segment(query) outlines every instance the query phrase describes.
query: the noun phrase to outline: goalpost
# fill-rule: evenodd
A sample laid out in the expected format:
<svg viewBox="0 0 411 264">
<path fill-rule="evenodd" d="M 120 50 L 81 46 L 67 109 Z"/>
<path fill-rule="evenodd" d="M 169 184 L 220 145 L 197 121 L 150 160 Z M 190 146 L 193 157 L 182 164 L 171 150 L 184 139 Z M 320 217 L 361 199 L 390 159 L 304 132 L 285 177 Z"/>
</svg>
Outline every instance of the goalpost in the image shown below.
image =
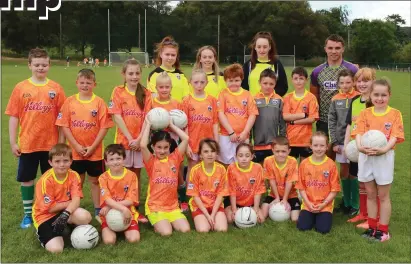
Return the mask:
<svg viewBox="0 0 411 264">
<path fill-rule="evenodd" d="M 109 55 L 109 65 L 112 66 L 118 66 L 122 65 L 125 60 L 133 58 L 140 62 L 143 65 L 149 65 L 149 56 L 147 52 L 110 52 Z"/>
</svg>

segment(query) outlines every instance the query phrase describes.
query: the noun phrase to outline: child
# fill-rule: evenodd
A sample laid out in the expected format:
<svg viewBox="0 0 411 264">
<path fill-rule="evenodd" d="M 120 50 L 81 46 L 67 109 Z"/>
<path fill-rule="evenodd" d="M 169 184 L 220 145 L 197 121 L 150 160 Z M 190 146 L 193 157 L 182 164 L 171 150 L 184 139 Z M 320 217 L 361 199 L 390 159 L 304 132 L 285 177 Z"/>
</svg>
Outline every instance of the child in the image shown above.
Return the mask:
<svg viewBox="0 0 411 264">
<path fill-rule="evenodd" d="M 196 57 L 196 61 L 194 65 L 194 70 L 202 69 L 206 73 L 208 82 L 204 90 L 210 95 L 218 99 L 218 96 L 221 90 L 225 89 L 227 87 L 222 73 L 219 70 L 219 66 L 217 62 L 217 53 L 213 46 L 202 46 L 198 51 Z"/>
<path fill-rule="evenodd" d="M 274 138 L 278 136 L 285 136 L 286 128 L 283 118 L 283 101 L 281 97 L 275 93 L 274 88 L 276 84 L 276 77 L 275 72 L 270 69 L 266 69 L 261 72 L 259 82 L 261 86 L 261 90 L 254 97 L 255 102 L 258 109 L 259 114 L 256 119 L 253 129 L 253 133 L 255 156 L 253 161 L 262 164 L 265 158 L 272 155 L 271 147 L 271 143 Z"/>
<path fill-rule="evenodd" d="M 152 71 L 148 76 L 147 85 L 148 89 L 153 93 L 156 93 L 156 86 L 157 77 L 160 73 L 165 72 L 170 76 L 172 83 L 173 90 L 171 92 L 171 97 L 179 102 L 181 102 L 183 98 L 189 94 L 189 87 L 188 82 L 184 74 L 180 69 L 179 52 L 179 46 L 171 36 L 167 36 L 159 43 L 157 45 L 155 52 L 157 55 L 156 62 L 157 68 Z"/>
<path fill-rule="evenodd" d="M 368 107 L 372 106 L 369 100 L 372 83 L 376 78 L 376 73 L 374 69 L 368 68 L 363 68 L 358 70 L 354 77 L 354 82 L 357 89 L 361 94 L 354 97 L 349 108 L 346 120 L 346 126 L 347 124 L 344 146 L 347 146 L 351 139 L 355 139 L 355 137 L 351 137 L 352 127 L 354 127 L 357 119 L 361 111 Z M 357 222 L 367 220 L 367 195 L 363 181 L 359 183 L 357 178 L 358 170 L 358 163 L 350 161 L 349 168 L 349 173 L 350 189 L 353 208 L 359 208 L 359 213 L 355 217 L 348 220 L 348 222 Z M 359 224 L 356 226 L 360 228 L 368 229 L 368 223 L 367 221 Z M 379 210 L 379 201 L 377 196 L 378 212 Z"/>
<path fill-rule="evenodd" d="M 188 135 L 191 135 L 189 139 L 189 144 L 187 148 L 188 166 L 188 176 L 192 167 L 199 162 L 199 148 L 198 148 L 200 140 L 204 138 L 214 138 L 218 143 L 218 123 L 217 100 L 212 96 L 205 92 L 205 88 L 208 82 L 206 73 L 203 70 L 199 69 L 197 70 L 193 70 L 190 82 L 193 89 L 193 93 L 186 97 L 183 102 L 183 107 L 188 119 L 188 123 L 186 131 Z"/>
<path fill-rule="evenodd" d="M 260 209 L 260 203 L 262 194 L 264 194 L 266 190 L 264 182 L 263 168 L 260 164 L 252 162 L 253 156 L 253 150 L 252 146 L 246 143 L 240 143 L 236 149 L 236 156 L 237 162 L 233 163 L 228 166 L 227 173 L 229 188 L 229 192 L 230 196 L 225 198 L 224 201 L 225 212 L 227 217 L 228 223 L 233 223 L 237 209 L 239 208 L 248 206 L 253 207 L 257 215 L 258 222 L 263 223 L 265 219 L 262 212 Z"/>
<path fill-rule="evenodd" d="M 227 219 L 224 212 L 223 201 L 224 196 L 228 195 L 228 185 L 226 173 L 226 169 L 220 164 L 216 162 L 217 156 L 219 152 L 219 148 L 218 144 L 215 140 L 206 138 L 206 139 L 201 140 L 199 147 L 200 158 L 203 159 L 201 163 L 194 166 L 190 173 L 187 190 L 187 195 L 191 196 L 190 202 L 190 207 L 195 226 L 197 232 L 208 232 L 212 230 L 219 232 L 227 232 Z"/>
<path fill-rule="evenodd" d="M 219 156 L 219 161 L 227 166 L 235 161 L 235 151 L 238 144 L 244 142 L 249 143 L 249 134 L 254 124 L 256 117 L 259 113 L 254 101 L 249 91 L 244 90 L 241 86 L 241 82 L 244 77 L 244 74 L 241 65 L 236 63 L 227 67 L 224 72 L 224 78 L 227 84 L 228 89 L 224 89 L 220 93 L 218 101 L 218 113 L 220 125 L 221 125 L 220 130 L 219 143 L 221 147 L 221 152 Z"/>
<path fill-rule="evenodd" d="M 189 138 L 187 134 L 173 124 L 171 120 L 169 127 L 172 131 L 176 133 L 181 140 L 180 143 L 170 155 L 170 147 L 173 141 L 168 132 L 164 131 L 156 131 L 151 138 L 151 142 L 149 142 L 149 137 L 151 124 L 146 116 L 143 133 L 140 145 L 143 158 L 149 181 L 148 186 L 147 197 L 145 205 L 145 212 L 150 222 L 154 227 L 155 232 L 163 236 L 171 235 L 173 229 L 182 232 L 189 232 L 190 228 L 189 224 L 185 216 L 181 212 L 178 205 L 177 189 L 178 185 L 178 169 L 183 161 Z M 155 154 L 152 155 L 148 148 L 150 144 Z"/>
<path fill-rule="evenodd" d="M 299 179 L 296 185 L 296 189 L 300 191 L 303 201 L 300 214 L 297 223 L 297 228 L 302 231 L 311 230 L 314 226 L 316 231 L 323 234 L 329 233 L 332 225 L 332 217 L 334 198 L 340 190 L 340 186 L 338 172 L 335 162 L 326 156 L 326 152 L 328 148 L 328 139 L 325 133 L 321 131 L 316 131 L 311 138 L 311 148 L 313 153 L 309 158 L 302 161 L 299 168 Z"/>
<path fill-rule="evenodd" d="M 315 96 L 304 88 L 307 82 L 308 75 L 306 70 L 302 67 L 296 67 L 292 72 L 292 83 L 295 89 L 295 91 L 286 95 L 284 98 L 284 102 L 283 115 L 284 119 L 287 123 L 287 137 L 290 143 L 291 149 L 290 155 L 297 159 L 299 158 L 300 162 L 312 154 L 310 147 L 310 140 L 312 133 L 312 125 L 319 117 L 318 103 Z"/>
<path fill-rule="evenodd" d="M 82 225 L 90 224 L 92 218 L 89 212 L 80 207 L 80 200 L 83 196 L 81 185 L 81 180 L 78 174 L 69 168 L 72 162 L 72 151 L 68 145 L 60 143 L 52 147 L 48 155 L 48 161 L 52 168 L 43 174 L 36 184 L 36 189 L 35 193 L 36 197 L 32 215 L 38 238 L 42 246 L 48 251 L 54 253 L 58 253 L 62 252 L 64 247 L 63 232 L 67 224 Z"/>
<path fill-rule="evenodd" d="M 104 64 L 104 66 L 107 66 L 107 59 L 105 57 L 103 62 Z"/>
<path fill-rule="evenodd" d="M 138 178 L 138 193 L 141 194 L 141 184 L 140 177 L 141 169 L 144 166 L 140 149 L 141 133 L 146 113 L 150 104 L 151 94 L 140 82 L 142 71 L 141 66 L 137 60 L 133 59 L 128 59 L 123 63 L 122 73 L 124 80 L 124 85 L 115 87 L 112 93 L 110 101 L 108 105 L 108 112 L 112 115 L 113 121 L 117 124 L 114 142 L 116 144 L 122 144 L 126 152 L 126 156 L 124 162 L 125 167 L 135 173 Z M 149 222 L 141 213 L 138 220 L 143 223 Z"/>
<path fill-rule="evenodd" d="M 99 214 L 100 208 L 99 203 L 100 190 L 98 182 L 98 177 L 105 171 L 103 157 L 103 146 L 102 142 L 108 130 L 113 124 L 106 105 L 103 99 L 95 95 L 93 91 L 96 85 L 95 72 L 90 69 L 81 69 L 77 75 L 77 79 L 76 83 L 79 93 L 71 96 L 67 98 L 56 121 L 56 125 L 60 126 L 69 143 L 73 151 L 73 161 L 71 168 L 79 174 L 84 185 L 85 175 L 87 171 L 89 181 L 91 185 L 91 190 L 92 198 L 95 209 L 95 214 L 96 220 L 100 222 Z"/>
<path fill-rule="evenodd" d="M 21 185 L 20 189 L 24 210 L 24 216 L 22 221 L 20 227 L 24 229 L 30 227 L 32 223 L 32 208 L 34 193 L 34 183 L 39 165 L 42 173 L 45 173 L 50 167 L 48 160 L 48 153 L 52 147 L 59 142 L 64 142 L 64 137 L 62 133 L 59 133 L 58 127 L 54 124 L 66 97 L 63 88 L 57 83 L 47 78 L 50 65 L 50 58 L 45 50 L 36 48 L 29 51 L 28 62 L 29 68 L 32 73 L 31 77 L 17 84 L 13 90 L 4 114 L 10 116 L 9 123 L 9 138 L 12 154 L 18 158 L 17 180 Z M 18 141 L 16 137 L 18 131 Z"/>
<path fill-rule="evenodd" d="M 274 139 L 272 143 L 272 148 L 273 156 L 267 157 L 264 161 L 265 176 L 269 181 L 271 189 L 262 206 L 263 217 L 267 218 L 269 214 L 269 208 L 273 205 L 279 202 L 283 204 L 287 209 L 291 210 L 291 220 L 295 223 L 298 219 L 301 208 L 301 204 L 296 190 L 295 185 L 298 180 L 298 165 L 297 160 L 293 157 L 289 156 L 290 150 L 289 142 L 287 138 L 280 136 Z"/>
<path fill-rule="evenodd" d="M 99 60 L 97 57 L 95 60 L 95 65 L 93 66 L 98 67 L 99 67 Z"/>
<path fill-rule="evenodd" d="M 365 187 L 367 192 L 367 204 L 368 222 L 369 228 L 364 232 L 363 237 L 382 242 L 389 240 L 390 236 L 388 228 L 391 214 L 390 189 L 393 181 L 394 171 L 394 148 L 396 144 L 404 142 L 404 130 L 403 126 L 402 115 L 399 110 L 392 108 L 388 105 L 391 94 L 391 86 L 388 80 L 381 79 L 373 82 L 370 97 L 371 101 L 374 106 L 366 109 L 361 112 L 352 131 L 351 135 L 356 137 L 357 147 L 359 151 L 358 172 L 358 180 L 365 183 Z M 382 132 L 386 135 L 388 143 L 385 147 L 379 148 L 368 148 L 361 145 L 361 136 L 369 130 L 378 130 Z M 377 224 L 377 194 L 381 203 L 379 224 Z"/>
<path fill-rule="evenodd" d="M 102 223 L 101 227 L 102 231 L 102 239 L 105 244 L 115 244 L 116 240 L 116 233 L 108 227 L 105 217 L 110 209 L 115 209 L 120 211 L 124 217 L 124 224 L 131 224 L 124 232 L 125 237 L 128 242 L 133 243 L 140 241 L 140 236 L 138 224 L 138 216 L 139 214 L 135 209 L 139 202 L 138 181 L 137 177 L 135 173 L 125 168 L 124 164 L 126 156 L 126 149 L 120 144 L 111 144 L 106 147 L 104 154 L 104 159 L 107 166 L 108 170 L 99 177 L 99 184 L 101 189 L 100 202 L 101 209 L 100 212 Z"/>
</svg>

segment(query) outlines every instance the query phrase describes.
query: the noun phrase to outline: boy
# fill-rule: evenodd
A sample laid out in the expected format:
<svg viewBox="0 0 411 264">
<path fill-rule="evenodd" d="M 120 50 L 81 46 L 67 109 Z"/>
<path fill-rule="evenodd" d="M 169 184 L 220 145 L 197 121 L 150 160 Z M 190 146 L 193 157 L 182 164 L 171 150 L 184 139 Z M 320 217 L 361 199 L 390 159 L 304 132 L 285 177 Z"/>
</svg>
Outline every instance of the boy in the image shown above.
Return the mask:
<svg viewBox="0 0 411 264">
<path fill-rule="evenodd" d="M 220 130 L 219 143 L 221 147 L 221 151 L 219 157 L 221 162 L 227 166 L 235 161 L 236 149 L 237 145 L 242 142 L 249 143 L 249 134 L 255 121 L 256 117 L 259 113 L 254 100 L 249 91 L 244 90 L 241 86 L 241 83 L 244 77 L 244 73 L 241 65 L 237 63 L 227 67 L 224 71 L 224 79 L 227 85 L 227 89 L 225 89 L 220 92 L 217 104 L 218 108 L 218 114 L 220 125 Z"/>
<path fill-rule="evenodd" d="M 286 95 L 284 98 L 284 102 L 283 115 L 284 119 L 287 123 L 287 137 L 290 142 L 291 150 L 290 155 L 297 159 L 300 158 L 300 162 L 312 154 L 310 147 L 310 140 L 312 133 L 312 125 L 319 117 L 317 98 L 310 92 L 305 90 L 305 86 L 307 82 L 308 75 L 306 70 L 302 67 L 296 67 L 292 72 L 292 83 L 295 89 L 295 91 Z"/>
<path fill-rule="evenodd" d="M 332 149 L 336 154 L 336 162 L 340 163 L 340 173 L 343 192 L 343 201 L 338 209 L 351 216 L 357 215 L 359 210 L 358 201 L 353 201 L 351 194 L 351 183 L 356 184 L 355 190 L 353 191 L 358 193 L 358 181 L 349 181 L 349 162 L 344 153 L 343 152 L 345 135 L 347 126 L 346 121 L 347 114 L 353 98 L 359 94 L 354 88 L 354 77 L 352 71 L 345 69 L 339 72 L 337 81 L 339 89 L 339 93 L 332 98 L 328 114 L 328 123 L 330 140 L 330 144 L 332 144 Z"/>
<path fill-rule="evenodd" d="M 89 212 L 80 207 L 80 200 L 83 196 L 81 188 L 81 180 L 78 174 L 69 168 L 72 163 L 72 152 L 69 146 L 63 143 L 59 143 L 52 147 L 48 155 L 48 161 L 52 168 L 43 174 L 36 184 L 36 197 L 32 214 L 38 238 L 42 246 L 48 251 L 54 253 L 62 252 L 64 247 L 63 232 L 67 224 L 82 225 L 89 224 L 92 218 Z"/>
<path fill-rule="evenodd" d="M 266 157 L 273 155 L 271 148 L 271 143 L 274 138 L 278 136 L 285 136 L 285 132 L 286 128 L 282 113 L 283 105 L 283 101 L 281 97 L 275 93 L 274 88 L 276 85 L 277 78 L 274 71 L 270 69 L 266 69 L 261 72 L 259 81 L 261 89 L 254 97 L 255 102 L 258 109 L 259 114 L 256 118 L 256 120 L 252 130 L 254 142 L 255 157 L 253 161 L 262 164 Z"/>
<path fill-rule="evenodd" d="M 100 203 L 101 209 L 100 213 L 102 222 L 102 239 L 105 244 L 115 244 L 116 240 L 116 233 L 109 228 L 105 219 L 105 216 L 111 208 L 118 210 L 123 214 L 126 224 L 130 223 L 128 229 L 124 231 L 125 237 L 128 242 L 133 243 L 140 241 L 140 236 L 138 224 L 138 220 L 139 213 L 135 210 L 135 206 L 138 206 L 138 182 L 136 174 L 124 167 L 124 163 L 126 156 L 125 148 L 120 144 L 111 144 L 105 148 L 104 159 L 106 164 L 109 169 L 99 177 L 99 182 L 101 190 Z"/>
<path fill-rule="evenodd" d="M 32 73 L 32 77 L 17 84 L 13 90 L 5 111 L 6 115 L 10 116 L 9 123 L 9 137 L 12 154 L 19 158 L 17 174 L 17 181 L 21 183 L 21 194 L 23 202 L 24 214 L 20 227 L 24 229 L 30 227 L 32 223 L 32 207 L 34 192 L 34 180 L 36 176 L 39 164 L 42 173 L 45 173 L 50 167 L 48 160 L 48 152 L 53 146 L 59 142 L 64 142 L 64 138 L 55 124 L 58 113 L 66 98 L 63 88 L 57 83 L 47 78 L 50 65 L 50 59 L 47 52 L 42 49 L 35 48 L 30 50 L 28 58 L 28 66 Z M 16 136 L 19 127 L 18 142 Z"/>
<path fill-rule="evenodd" d="M 95 72 L 90 69 L 81 69 L 78 74 L 76 83 L 79 93 L 68 97 L 63 106 L 55 124 L 61 127 L 64 134 L 68 140 L 73 151 L 73 162 L 71 168 L 75 171 L 79 173 L 83 184 L 85 179 L 85 173 L 87 172 L 89 181 L 91 185 L 91 192 L 95 210 L 95 215 L 98 222 L 99 220 L 100 203 L 99 198 L 100 193 L 99 189 L 98 178 L 105 170 L 102 154 L 103 150 L 102 142 L 109 128 L 114 125 L 108 112 L 108 109 L 103 99 L 95 95 L 93 91 L 96 85 Z"/>
<path fill-rule="evenodd" d="M 289 156 L 290 150 L 289 142 L 287 138 L 280 136 L 274 139 L 272 143 L 272 148 L 273 156 L 267 157 L 264 161 L 264 168 L 266 177 L 269 181 L 271 190 L 265 199 L 262 205 L 262 211 L 265 218 L 268 216 L 270 207 L 274 204 L 279 202 L 281 203 L 291 210 L 291 220 L 296 223 L 301 209 L 301 203 L 294 185 L 298 180 L 298 165 L 297 160 L 293 157 Z"/>
</svg>

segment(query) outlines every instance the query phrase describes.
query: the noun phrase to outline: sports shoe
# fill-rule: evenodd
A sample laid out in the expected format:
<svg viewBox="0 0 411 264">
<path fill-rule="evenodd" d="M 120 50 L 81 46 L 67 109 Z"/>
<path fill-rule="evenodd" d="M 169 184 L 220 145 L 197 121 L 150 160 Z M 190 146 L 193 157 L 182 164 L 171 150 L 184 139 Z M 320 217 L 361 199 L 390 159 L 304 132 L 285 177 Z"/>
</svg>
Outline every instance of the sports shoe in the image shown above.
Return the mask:
<svg viewBox="0 0 411 264">
<path fill-rule="evenodd" d="M 96 215 L 95 217 L 96 221 L 100 224 L 102 224 L 102 221 L 99 215 Z"/>
<path fill-rule="evenodd" d="M 148 219 L 142 214 L 139 214 L 138 218 L 138 222 L 142 223 L 145 224 L 143 223 L 148 223 Z"/>
<path fill-rule="evenodd" d="M 23 219 L 20 225 L 20 226 L 22 229 L 26 229 L 30 227 L 32 224 L 33 223 L 31 215 L 29 215 L 25 214 Z"/>
<path fill-rule="evenodd" d="M 368 229 L 369 228 L 368 221 L 364 221 L 366 222 L 361 223 L 356 226 L 357 228 Z"/>
<path fill-rule="evenodd" d="M 348 214 L 351 207 L 347 207 L 345 206 L 343 201 L 341 201 L 341 204 L 340 202 L 339 207 L 335 208 L 334 211 L 338 213 L 342 213 L 341 212 L 345 214 Z"/>
<path fill-rule="evenodd" d="M 181 212 L 185 212 L 189 211 L 189 207 L 187 202 L 183 202 L 180 204 Z"/>
<path fill-rule="evenodd" d="M 375 241 L 379 242 L 383 242 L 388 240 L 390 239 L 390 235 L 387 231 L 387 233 L 380 230 L 376 230 L 375 235 L 374 233 L 374 237 Z"/>
<path fill-rule="evenodd" d="M 358 209 L 351 207 L 348 212 L 348 215 L 351 216 L 355 216 L 359 214 L 359 209 Z"/>
<path fill-rule="evenodd" d="M 365 220 L 367 220 L 367 217 L 361 214 L 360 214 L 356 215 L 356 216 L 352 218 L 347 220 L 347 222 L 353 223 Z"/>
<path fill-rule="evenodd" d="M 364 239 L 365 238 L 372 240 L 374 239 L 374 235 L 376 231 L 375 229 L 369 228 L 361 235 Z"/>
</svg>

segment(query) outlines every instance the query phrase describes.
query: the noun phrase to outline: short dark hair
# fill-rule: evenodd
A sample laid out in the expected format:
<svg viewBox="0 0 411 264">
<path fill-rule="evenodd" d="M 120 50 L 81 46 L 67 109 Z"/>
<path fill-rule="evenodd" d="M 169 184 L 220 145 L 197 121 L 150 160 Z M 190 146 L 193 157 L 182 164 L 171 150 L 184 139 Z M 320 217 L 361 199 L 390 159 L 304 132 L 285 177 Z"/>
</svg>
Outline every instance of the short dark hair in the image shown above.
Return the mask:
<svg viewBox="0 0 411 264">
<path fill-rule="evenodd" d="M 310 140 L 310 144 L 312 144 L 313 138 L 316 137 L 321 137 L 325 138 L 327 146 L 329 142 L 328 141 L 328 137 L 326 133 L 322 131 L 317 131 L 315 132 L 314 132 Z"/>
<path fill-rule="evenodd" d="M 42 58 L 49 59 L 50 62 L 49 56 L 46 50 L 38 48 L 33 48 L 35 49 L 31 49 L 29 53 L 28 60 L 29 64 L 31 64 L 33 58 Z"/>
<path fill-rule="evenodd" d="M 276 81 L 277 81 L 277 77 L 275 73 L 272 69 L 268 68 L 266 69 L 261 72 L 259 80 L 261 81 L 263 77 L 264 78 L 267 77 L 275 80 Z"/>
<path fill-rule="evenodd" d="M 70 147 L 66 144 L 62 143 L 57 143 L 59 144 L 54 145 L 49 152 L 49 160 L 52 161 L 54 156 L 69 156 L 71 161 L 72 159 L 72 151 Z"/>
<path fill-rule="evenodd" d="M 289 140 L 286 137 L 282 136 L 278 136 L 275 138 L 274 139 L 271 145 L 272 149 L 273 147 L 274 149 L 275 145 L 279 145 L 288 146 L 290 148 Z"/>
<path fill-rule="evenodd" d="M 303 76 L 307 79 L 308 78 L 308 74 L 305 68 L 301 66 L 298 66 L 294 68 L 292 72 L 292 73 L 291 77 L 292 76 L 295 74 L 302 76 Z"/>
<path fill-rule="evenodd" d="M 240 143 L 238 146 L 237 144 L 236 151 L 236 155 L 237 155 L 239 150 L 243 147 L 244 147 L 248 148 L 252 155 L 253 153 L 254 155 L 254 152 L 253 148 L 250 144 L 244 142 Z"/>
<path fill-rule="evenodd" d="M 77 79 L 81 77 L 85 77 L 86 79 L 93 80 L 94 82 L 96 81 L 96 77 L 95 73 L 92 69 L 84 68 L 80 70 L 77 75 Z"/>
<path fill-rule="evenodd" d="M 126 152 L 124 146 L 121 144 L 109 144 L 105 149 L 104 154 L 104 158 L 107 162 L 107 159 L 108 155 L 112 155 L 117 154 L 121 156 L 125 159 L 126 157 Z"/>
<path fill-rule="evenodd" d="M 341 77 L 347 77 L 347 76 L 351 77 L 351 78 L 354 82 L 354 75 L 352 71 L 348 69 L 345 69 L 341 70 L 338 74 L 337 82 L 339 82 L 340 78 Z"/>
<path fill-rule="evenodd" d="M 342 43 L 343 48 L 345 45 L 344 39 L 339 35 L 335 34 L 331 34 L 325 41 L 324 45 L 326 46 L 328 41 L 331 41 L 338 42 Z"/>
<path fill-rule="evenodd" d="M 199 153 L 200 155 L 204 145 L 208 145 L 212 150 L 218 154 L 220 153 L 220 149 L 219 144 L 213 139 L 209 138 L 205 138 L 201 140 L 199 144 Z"/>
</svg>

